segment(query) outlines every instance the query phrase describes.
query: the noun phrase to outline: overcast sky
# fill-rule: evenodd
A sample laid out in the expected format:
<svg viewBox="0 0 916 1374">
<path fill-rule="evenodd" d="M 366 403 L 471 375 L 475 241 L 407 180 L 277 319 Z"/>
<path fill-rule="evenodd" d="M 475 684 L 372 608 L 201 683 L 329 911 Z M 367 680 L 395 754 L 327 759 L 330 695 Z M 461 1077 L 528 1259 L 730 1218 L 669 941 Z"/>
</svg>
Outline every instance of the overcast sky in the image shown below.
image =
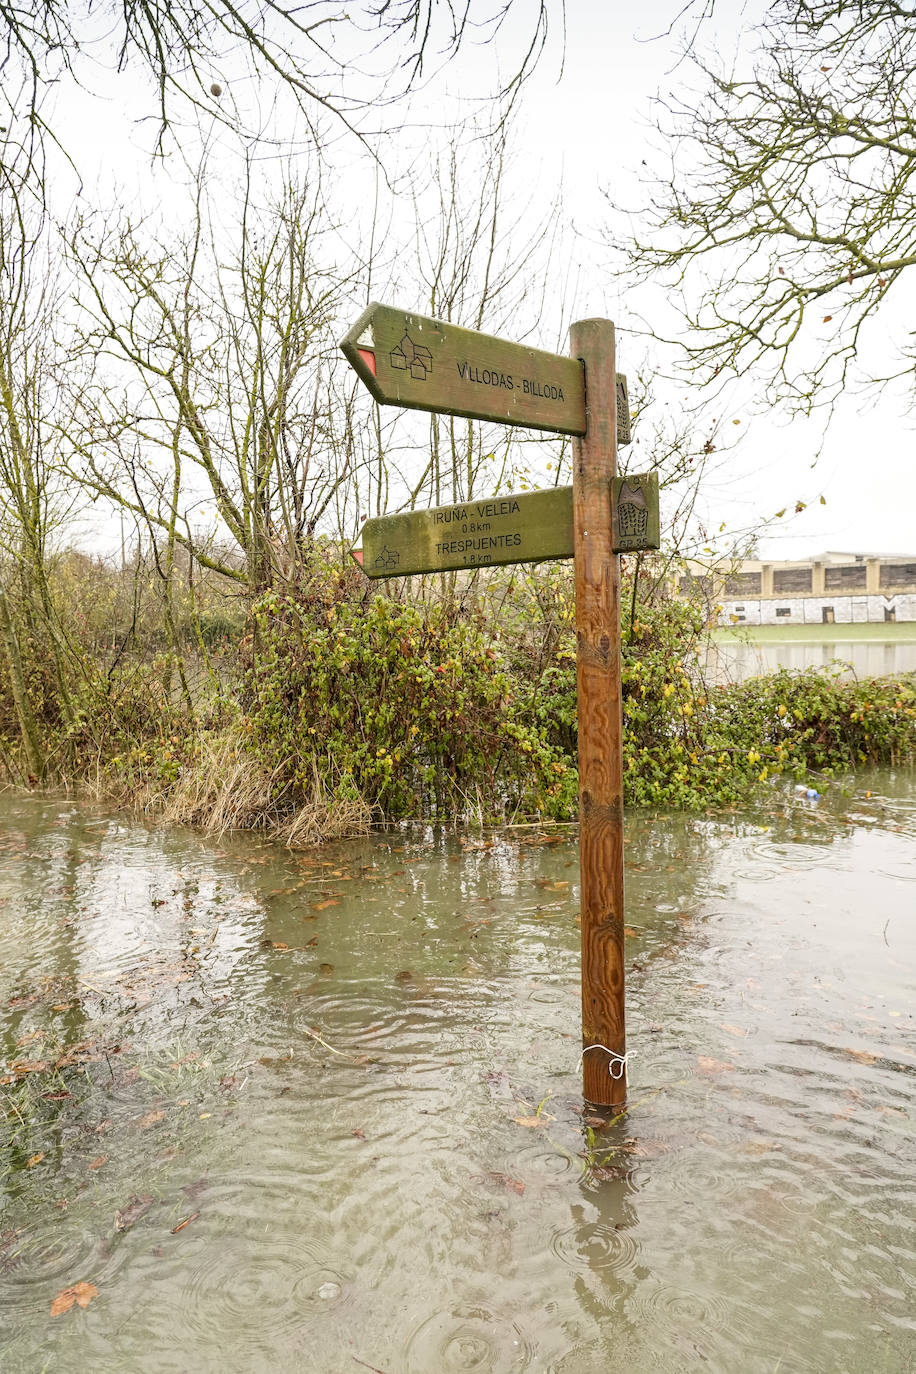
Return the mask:
<svg viewBox="0 0 916 1374">
<path fill-rule="evenodd" d="M 619 323 L 619 369 L 632 370 L 646 358 L 647 340 L 627 331 L 638 317 L 670 327 L 664 296 L 645 286 L 625 294 L 608 277 L 608 251 L 601 234 L 611 207 L 640 206 L 639 172 L 658 155 L 658 136 L 653 130 L 653 96 L 683 87 L 691 73 L 678 59 L 678 44 L 664 33 L 680 7 L 678 0 L 645 0 L 638 6 L 616 0 L 568 0 L 563 73 L 558 77 L 560 35 L 524 94 L 517 135 L 516 180 L 545 201 L 562 181 L 564 218 L 576 235 L 567 242 L 572 274 L 557 272 L 557 299 L 543 312 L 544 337 L 529 340 L 549 349 L 564 346 L 554 336 L 562 318 L 606 315 Z M 730 444 L 740 439 L 704 497 L 709 526 L 743 527 L 786 507 L 787 517 L 766 528 L 759 547 L 767 557 L 798 557 L 828 549 L 916 553 L 913 420 L 901 399 L 849 396 L 839 405 L 824 438 L 822 419 L 810 422 L 763 413 L 753 379 L 716 416 Z M 76 151 L 89 200 L 117 183 L 121 203 L 148 200 L 153 186 L 158 205 L 169 201 L 167 175 L 150 171 L 151 125 L 137 121 L 148 105 L 148 95 L 130 72 L 120 78 L 99 77 L 92 85 L 102 98 L 62 91 L 57 106 L 66 121 L 68 142 Z M 516 63 L 521 30 L 508 28 L 488 47 L 469 50 L 427 87 L 412 109 L 413 125 L 429 117 L 446 125 L 457 100 L 465 111 Z M 717 6 L 716 27 L 706 26 L 701 40 L 727 57 L 734 49 L 737 19 L 748 9 Z M 661 394 L 670 408 L 688 413 L 703 401 L 695 389 L 667 384 Z M 369 173 L 365 161 L 341 152 L 360 195 Z M 401 287 L 396 304 L 418 308 Z M 913 302 L 913 286 L 905 277 L 899 289 Z M 384 300 L 385 284 L 376 280 L 374 294 Z M 906 302 L 901 298 L 897 317 L 904 324 Z M 799 515 L 791 514 L 798 500 L 808 507 Z"/>
</svg>

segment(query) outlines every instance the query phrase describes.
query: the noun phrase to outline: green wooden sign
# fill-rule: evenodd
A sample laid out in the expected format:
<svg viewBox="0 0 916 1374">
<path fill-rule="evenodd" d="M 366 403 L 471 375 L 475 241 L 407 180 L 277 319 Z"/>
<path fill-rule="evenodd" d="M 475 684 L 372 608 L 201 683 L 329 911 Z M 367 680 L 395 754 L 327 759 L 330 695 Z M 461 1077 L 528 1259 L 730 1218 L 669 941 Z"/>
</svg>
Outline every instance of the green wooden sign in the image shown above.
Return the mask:
<svg viewBox="0 0 916 1374">
<path fill-rule="evenodd" d="M 368 577 L 377 578 L 571 557 L 573 549 L 572 488 L 566 487 L 469 501 L 464 503 L 366 520 L 358 546 L 350 551 Z"/>
<path fill-rule="evenodd" d="M 370 304 L 341 342 L 342 352 L 379 403 L 529 427 L 571 435 L 584 435 L 586 428 L 584 368 L 578 359 L 546 352 L 380 304 Z M 618 378 L 619 442 L 630 442 L 625 378 Z M 625 401 L 620 406 L 620 383 Z"/>
<path fill-rule="evenodd" d="M 561 487 L 529 493 L 520 493 L 367 520 L 351 555 L 371 579 L 573 557 L 574 552 L 572 487 Z M 658 481 L 654 474 L 614 479 L 615 501 L 613 513 L 615 553 L 659 547 Z"/>
</svg>

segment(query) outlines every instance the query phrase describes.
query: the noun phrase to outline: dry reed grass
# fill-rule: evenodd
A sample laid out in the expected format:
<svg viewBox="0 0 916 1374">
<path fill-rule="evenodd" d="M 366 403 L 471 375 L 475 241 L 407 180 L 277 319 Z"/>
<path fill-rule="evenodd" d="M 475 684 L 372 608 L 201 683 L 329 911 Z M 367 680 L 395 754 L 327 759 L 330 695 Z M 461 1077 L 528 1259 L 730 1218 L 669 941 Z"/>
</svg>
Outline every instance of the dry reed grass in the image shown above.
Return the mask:
<svg viewBox="0 0 916 1374">
<path fill-rule="evenodd" d="M 204 741 L 198 761 L 183 769 L 178 779 L 170 785 L 147 783 L 129 799 L 134 808 L 157 815 L 167 823 L 193 826 L 219 838 L 231 830 L 257 830 L 269 832 L 289 848 L 304 848 L 333 839 L 368 833 L 371 827 L 371 809 L 363 799 L 346 799 L 334 796 L 314 769 L 311 794 L 305 802 L 288 786 L 277 790 L 277 780 L 285 767 L 285 761 L 272 770 L 257 761 L 231 733 Z"/>
</svg>

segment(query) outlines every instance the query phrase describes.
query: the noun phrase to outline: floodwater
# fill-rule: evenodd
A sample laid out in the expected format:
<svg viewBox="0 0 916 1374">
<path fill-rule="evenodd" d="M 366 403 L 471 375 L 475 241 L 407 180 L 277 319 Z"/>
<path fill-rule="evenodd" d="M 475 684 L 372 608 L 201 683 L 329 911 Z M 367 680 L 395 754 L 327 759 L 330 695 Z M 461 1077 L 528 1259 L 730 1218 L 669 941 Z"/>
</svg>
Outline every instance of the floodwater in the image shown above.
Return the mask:
<svg viewBox="0 0 916 1374">
<path fill-rule="evenodd" d="M 837 627 L 837 636 L 832 640 L 806 639 L 800 634 L 783 640 L 756 642 L 752 639 L 724 638 L 711 642 L 707 651 L 705 673 L 712 683 L 732 682 L 775 673 L 782 669 L 799 672 L 812 668 L 832 668 L 841 679 L 860 679 L 868 677 L 895 676 L 916 672 L 916 639 L 907 638 L 869 639 L 842 639 L 842 627 Z"/>
<path fill-rule="evenodd" d="M 516 830 L 508 840 L 401 831 L 297 856 L 247 835 L 215 842 L 62 801 L 0 797 L 0 1093 L 7 1135 L 0 1187 L 0 1368 L 17 1371 L 208 1371 L 420 1374 L 625 1371 L 629 1374 L 895 1374 L 916 1368 L 914 955 L 916 951 L 916 779 L 881 773 L 814 804 L 774 791 L 772 805 L 744 817 L 630 816 L 627 830 L 630 1113 L 602 1135 L 583 1121 L 579 1091 L 577 856 L 571 831 Z"/>
</svg>

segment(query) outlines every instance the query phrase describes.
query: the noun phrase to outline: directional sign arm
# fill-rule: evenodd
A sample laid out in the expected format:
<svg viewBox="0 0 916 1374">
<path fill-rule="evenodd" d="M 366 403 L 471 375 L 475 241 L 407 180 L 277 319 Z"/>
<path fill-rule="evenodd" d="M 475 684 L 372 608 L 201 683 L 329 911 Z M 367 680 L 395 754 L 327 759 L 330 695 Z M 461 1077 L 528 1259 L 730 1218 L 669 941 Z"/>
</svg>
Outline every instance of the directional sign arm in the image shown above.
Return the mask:
<svg viewBox="0 0 916 1374">
<path fill-rule="evenodd" d="M 368 306 L 341 342 L 341 350 L 375 399 L 381 403 L 574 435 L 585 433 L 585 396 L 584 367 L 578 359 L 554 354 L 377 303 Z"/>
</svg>

